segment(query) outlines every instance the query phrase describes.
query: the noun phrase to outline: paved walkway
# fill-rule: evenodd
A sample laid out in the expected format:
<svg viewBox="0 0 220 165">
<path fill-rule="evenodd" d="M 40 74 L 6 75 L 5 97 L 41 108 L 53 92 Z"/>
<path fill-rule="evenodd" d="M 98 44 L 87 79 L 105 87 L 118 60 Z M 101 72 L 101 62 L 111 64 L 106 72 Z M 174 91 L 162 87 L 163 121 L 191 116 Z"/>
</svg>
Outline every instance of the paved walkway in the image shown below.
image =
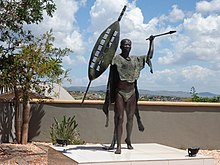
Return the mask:
<svg viewBox="0 0 220 165">
<path fill-rule="evenodd" d="M 48 165 L 74 165 L 74 161 L 63 154 L 55 150 L 50 147 L 48 149 Z"/>
</svg>

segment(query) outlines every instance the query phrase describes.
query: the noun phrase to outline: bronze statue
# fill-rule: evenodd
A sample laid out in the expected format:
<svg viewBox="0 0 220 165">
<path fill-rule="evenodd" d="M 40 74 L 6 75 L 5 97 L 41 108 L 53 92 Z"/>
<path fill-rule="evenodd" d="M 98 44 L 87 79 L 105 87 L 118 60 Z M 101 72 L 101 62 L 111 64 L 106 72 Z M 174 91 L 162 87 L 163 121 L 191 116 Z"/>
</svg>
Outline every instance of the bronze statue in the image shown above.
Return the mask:
<svg viewBox="0 0 220 165">
<path fill-rule="evenodd" d="M 113 140 L 111 146 L 107 149 L 114 149 L 115 141 L 117 142 L 117 146 L 115 154 L 121 154 L 121 139 L 123 130 L 123 126 L 124 110 L 126 111 L 127 121 L 126 127 L 127 135 L 125 140 L 128 149 L 133 149 L 131 142 L 131 136 L 133 124 L 133 117 L 135 113 L 138 121 L 139 130 L 144 129 L 142 124 L 140 120 L 139 112 L 137 106 L 138 96 L 137 83 L 138 77 L 139 79 L 140 72 L 144 67 L 146 62 L 151 68 L 152 73 L 152 68 L 150 60 L 152 58 L 154 49 L 154 36 L 150 36 L 149 39 L 150 43 L 149 44 L 149 48 L 147 56 L 129 56 L 132 44 L 130 39 L 123 39 L 120 44 L 121 52 L 120 54 L 114 56 L 110 68 L 110 72 L 105 102 L 103 109 L 108 119 L 108 107 L 109 101 L 114 104 L 114 113 L 115 111 L 114 120 L 114 133 Z M 142 129 L 141 126 L 142 125 Z"/>
<path fill-rule="evenodd" d="M 140 72 L 144 67 L 146 62 L 150 68 L 150 72 L 153 73 L 152 67 L 151 60 L 153 56 L 154 46 L 153 42 L 155 37 L 174 33 L 177 31 L 172 31 L 152 36 L 146 39 L 150 41 L 147 56 L 129 56 L 131 48 L 131 40 L 127 39 L 123 39 L 120 44 L 120 47 L 122 51 L 120 55 L 115 55 L 116 50 L 118 46 L 120 34 L 120 25 L 119 23 L 126 9 L 126 6 L 124 6 L 117 21 L 113 23 L 104 30 L 99 37 L 94 47 L 90 58 L 88 71 L 89 81 L 86 91 L 82 100 L 82 105 L 83 103 L 92 81 L 97 78 L 107 69 L 111 62 L 109 79 L 108 81 L 105 102 L 103 106 L 103 110 L 106 115 L 106 126 L 108 126 L 108 108 L 110 103 L 115 103 L 114 106 L 115 115 L 114 120 L 114 125 L 115 125 L 113 138 L 111 146 L 106 149 L 113 149 L 117 140 L 117 145 L 116 154 L 121 154 L 121 141 L 124 112 L 126 109 L 127 121 L 126 129 L 127 131 L 127 137 L 125 140 L 128 149 L 133 149 L 131 142 L 131 135 L 133 124 L 133 116 L 135 115 L 137 119 L 138 127 L 140 131 L 144 131 L 144 127 L 141 121 L 138 108 L 137 103 L 139 96 L 137 85 L 137 80 L 139 77 Z"/>
</svg>

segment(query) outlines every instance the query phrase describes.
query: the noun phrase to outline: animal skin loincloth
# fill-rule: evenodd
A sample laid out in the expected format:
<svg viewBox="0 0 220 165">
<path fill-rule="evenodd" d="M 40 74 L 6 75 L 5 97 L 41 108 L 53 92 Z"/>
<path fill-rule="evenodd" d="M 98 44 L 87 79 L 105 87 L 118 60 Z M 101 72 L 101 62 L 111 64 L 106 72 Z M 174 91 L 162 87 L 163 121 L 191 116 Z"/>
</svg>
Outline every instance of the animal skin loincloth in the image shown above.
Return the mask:
<svg viewBox="0 0 220 165">
<path fill-rule="evenodd" d="M 127 91 L 123 90 L 118 90 L 118 92 L 123 98 L 126 103 L 135 93 L 135 89 L 130 90 L 132 91 L 129 91 L 125 90 Z"/>
</svg>

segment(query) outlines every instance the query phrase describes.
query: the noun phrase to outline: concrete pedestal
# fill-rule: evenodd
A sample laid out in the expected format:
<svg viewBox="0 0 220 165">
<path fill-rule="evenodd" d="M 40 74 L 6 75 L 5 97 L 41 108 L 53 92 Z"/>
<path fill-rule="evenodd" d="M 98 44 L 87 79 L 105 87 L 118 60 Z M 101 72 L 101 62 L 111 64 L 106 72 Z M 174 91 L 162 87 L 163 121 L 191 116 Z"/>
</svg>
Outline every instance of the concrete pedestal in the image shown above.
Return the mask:
<svg viewBox="0 0 220 165">
<path fill-rule="evenodd" d="M 114 154 L 114 150 L 110 150 L 108 151 L 103 149 L 104 146 L 100 144 L 82 145 L 69 145 L 64 147 L 58 146 L 51 146 L 56 150 L 61 152 L 68 157 L 72 159 L 75 165 L 214 165 L 214 159 L 211 157 L 198 154 L 196 157 L 189 157 L 186 150 L 182 150 L 167 146 L 159 144 L 153 143 L 146 143 L 142 144 L 133 144 L 134 149 L 129 151 L 126 147 L 126 143 L 122 145 L 122 154 Z"/>
</svg>

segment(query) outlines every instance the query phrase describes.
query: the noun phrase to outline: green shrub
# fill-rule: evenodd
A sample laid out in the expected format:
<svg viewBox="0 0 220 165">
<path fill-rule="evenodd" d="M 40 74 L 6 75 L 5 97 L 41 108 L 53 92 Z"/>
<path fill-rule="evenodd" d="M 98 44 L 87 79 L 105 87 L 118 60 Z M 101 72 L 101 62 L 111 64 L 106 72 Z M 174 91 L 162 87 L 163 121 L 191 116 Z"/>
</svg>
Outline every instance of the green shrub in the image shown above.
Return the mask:
<svg viewBox="0 0 220 165">
<path fill-rule="evenodd" d="M 68 145 L 73 144 L 82 144 L 86 143 L 84 141 L 80 139 L 78 131 L 77 132 L 76 128 L 78 125 L 75 119 L 75 116 L 66 118 L 64 115 L 62 121 L 58 122 L 56 118 L 54 118 L 55 124 L 54 122 L 50 128 L 50 133 L 51 139 L 53 144 L 56 144 L 56 140 L 58 139 L 60 140 L 64 140 L 66 141 Z"/>
</svg>

